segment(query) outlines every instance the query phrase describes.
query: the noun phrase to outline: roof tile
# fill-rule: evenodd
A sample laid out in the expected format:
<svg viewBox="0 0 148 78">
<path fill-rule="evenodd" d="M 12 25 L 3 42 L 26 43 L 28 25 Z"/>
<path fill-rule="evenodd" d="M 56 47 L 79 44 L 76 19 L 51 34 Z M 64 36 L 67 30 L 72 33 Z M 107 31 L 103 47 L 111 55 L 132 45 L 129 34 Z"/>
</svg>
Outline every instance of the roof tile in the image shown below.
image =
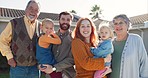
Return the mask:
<svg viewBox="0 0 148 78">
<path fill-rule="evenodd" d="M 132 25 L 141 24 L 142 24 L 147 21 L 148 21 L 148 12 L 147 14 L 139 15 L 131 17 L 130 18 Z"/>
<path fill-rule="evenodd" d="M 5 8 L 1 8 L 0 6 L 0 17 L 6 17 L 13 18 L 22 16 L 26 13 L 25 12 L 24 10 L 13 9 Z M 38 19 L 42 19 L 41 20 L 45 18 L 50 18 L 50 19 L 58 21 L 59 19 L 58 18 L 59 14 L 53 13 L 49 13 L 41 12 L 38 18 Z M 80 17 L 76 15 L 74 15 L 74 17 L 73 22 L 77 22 Z"/>
</svg>

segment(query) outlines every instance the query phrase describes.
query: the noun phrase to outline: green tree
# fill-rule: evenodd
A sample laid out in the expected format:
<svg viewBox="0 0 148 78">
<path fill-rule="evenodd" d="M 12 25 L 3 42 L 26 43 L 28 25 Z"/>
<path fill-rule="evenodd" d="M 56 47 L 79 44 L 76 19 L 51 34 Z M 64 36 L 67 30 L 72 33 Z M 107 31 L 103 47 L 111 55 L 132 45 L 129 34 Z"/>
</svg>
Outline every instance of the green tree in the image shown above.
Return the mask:
<svg viewBox="0 0 148 78">
<path fill-rule="evenodd" d="M 92 12 L 88 14 L 92 16 L 91 18 L 94 19 L 99 19 L 100 17 L 101 14 L 102 16 L 102 9 L 99 7 L 101 6 L 96 5 L 92 6 L 91 11 Z"/>
<path fill-rule="evenodd" d="M 78 13 L 74 10 L 71 10 L 70 13 L 76 14 Z"/>
</svg>

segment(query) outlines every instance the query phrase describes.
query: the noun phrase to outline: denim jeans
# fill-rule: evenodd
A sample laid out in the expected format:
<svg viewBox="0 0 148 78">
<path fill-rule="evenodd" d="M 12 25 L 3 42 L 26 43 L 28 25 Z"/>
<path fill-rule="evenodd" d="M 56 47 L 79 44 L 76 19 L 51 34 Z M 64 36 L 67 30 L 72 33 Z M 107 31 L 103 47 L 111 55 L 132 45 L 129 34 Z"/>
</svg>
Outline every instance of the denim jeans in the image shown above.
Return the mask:
<svg viewBox="0 0 148 78">
<path fill-rule="evenodd" d="M 37 70 L 37 66 L 17 66 L 15 67 L 10 67 L 10 78 L 39 78 L 40 77 L 40 73 L 38 69 Z"/>
</svg>

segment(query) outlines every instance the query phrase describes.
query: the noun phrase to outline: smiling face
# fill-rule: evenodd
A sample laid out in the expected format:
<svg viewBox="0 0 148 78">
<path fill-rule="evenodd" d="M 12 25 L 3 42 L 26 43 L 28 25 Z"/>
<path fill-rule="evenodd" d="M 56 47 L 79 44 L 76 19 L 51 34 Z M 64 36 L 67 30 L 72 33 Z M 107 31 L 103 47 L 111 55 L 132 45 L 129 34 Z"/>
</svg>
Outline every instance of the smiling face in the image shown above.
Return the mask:
<svg viewBox="0 0 148 78">
<path fill-rule="evenodd" d="M 54 34 L 54 25 L 53 21 L 47 18 L 43 20 L 42 23 L 41 29 L 43 33 L 47 34 L 48 35 L 52 34 L 53 32 Z"/>
<path fill-rule="evenodd" d="M 89 21 L 87 20 L 83 20 L 80 25 L 80 29 L 78 30 L 80 30 L 80 34 L 84 37 L 86 38 L 90 38 L 90 35 L 92 31 L 91 25 Z"/>
<path fill-rule="evenodd" d="M 113 21 L 114 25 L 114 29 L 117 35 L 127 34 L 128 26 L 128 25 L 124 19 L 122 18 L 121 18 L 114 19 L 114 23 Z"/>
<path fill-rule="evenodd" d="M 35 2 L 31 1 L 33 2 L 28 3 L 28 5 L 25 10 L 25 13 L 27 17 L 31 22 L 35 21 L 38 17 L 40 12 L 39 11 L 39 5 Z"/>
<path fill-rule="evenodd" d="M 54 27 L 52 23 L 50 22 L 47 23 L 47 21 L 43 27 L 43 32 L 46 34 L 52 34 L 54 31 Z"/>
<path fill-rule="evenodd" d="M 60 29 L 64 30 L 68 30 L 70 27 L 72 20 L 71 16 L 69 15 L 61 15 L 59 22 L 60 26 Z"/>
</svg>

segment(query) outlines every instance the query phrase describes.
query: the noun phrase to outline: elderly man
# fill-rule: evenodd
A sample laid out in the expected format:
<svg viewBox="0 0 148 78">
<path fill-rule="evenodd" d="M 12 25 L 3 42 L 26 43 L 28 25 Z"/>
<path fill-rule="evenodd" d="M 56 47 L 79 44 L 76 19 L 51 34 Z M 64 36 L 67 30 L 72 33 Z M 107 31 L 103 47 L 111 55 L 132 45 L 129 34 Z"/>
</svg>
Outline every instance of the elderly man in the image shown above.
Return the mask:
<svg viewBox="0 0 148 78">
<path fill-rule="evenodd" d="M 0 49 L 3 56 L 7 56 L 6 57 L 8 61 L 9 66 L 10 64 L 10 78 L 39 78 L 39 70 L 37 68 L 37 63 L 35 57 L 35 52 L 36 38 L 38 37 L 36 33 L 37 30 L 35 29 L 38 27 L 39 23 L 37 20 L 38 17 L 40 12 L 40 7 L 39 3 L 34 0 L 30 0 L 27 5 L 25 11 L 25 15 L 22 17 L 16 18 L 11 20 L 6 27 L 2 33 L 1 32 L 0 39 Z"/>
</svg>

